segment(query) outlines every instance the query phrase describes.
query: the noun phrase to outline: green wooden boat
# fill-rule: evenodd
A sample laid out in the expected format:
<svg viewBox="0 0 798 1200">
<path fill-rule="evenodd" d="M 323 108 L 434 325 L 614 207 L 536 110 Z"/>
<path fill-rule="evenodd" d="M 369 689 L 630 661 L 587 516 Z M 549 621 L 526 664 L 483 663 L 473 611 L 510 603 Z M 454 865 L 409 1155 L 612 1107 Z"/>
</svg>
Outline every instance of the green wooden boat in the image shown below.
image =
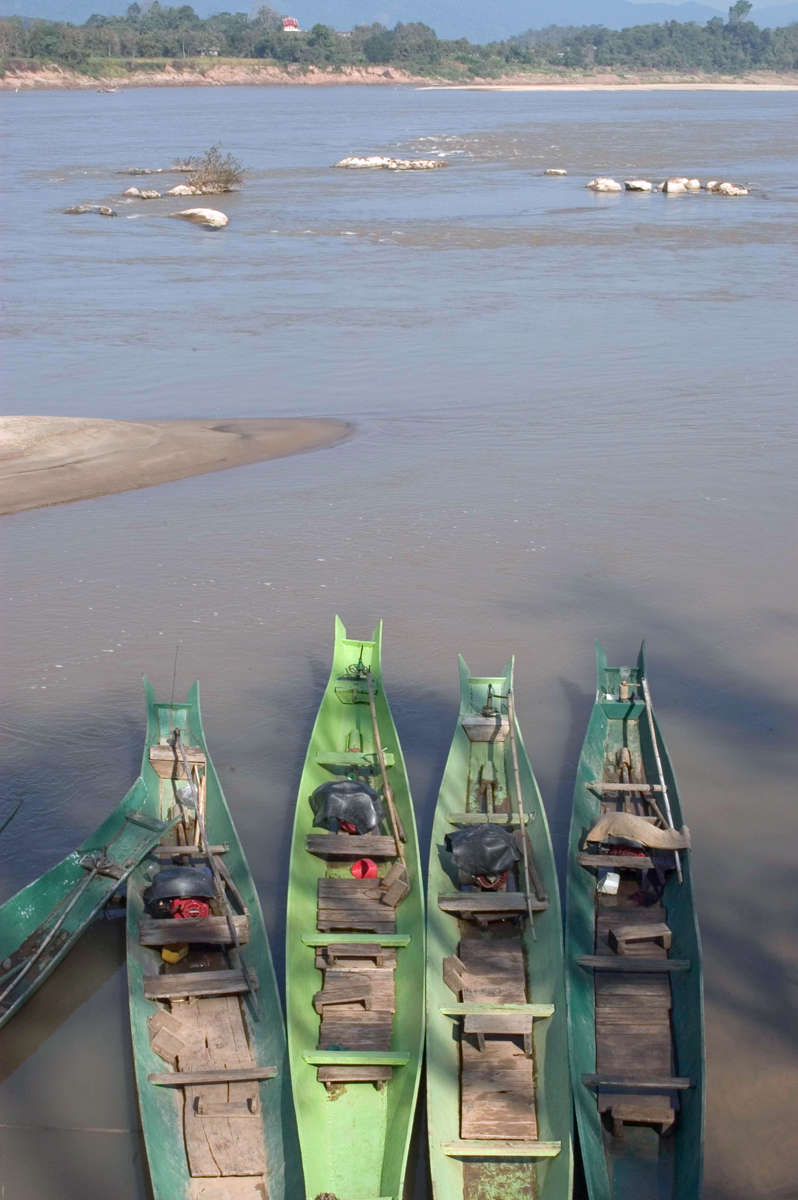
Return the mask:
<svg viewBox="0 0 798 1200">
<path fill-rule="evenodd" d="M 323 1195 L 341 1200 L 401 1200 L 418 1087 L 424 1036 L 424 910 L 415 821 L 402 752 L 383 687 L 381 661 L 381 623 L 368 641 L 349 638 L 337 617 L 332 671 L 312 733 L 299 790 L 292 845 L 287 920 L 287 1018 L 292 1080 L 308 1200 Z M 348 779 L 373 786 L 383 800 L 387 818 L 363 836 L 317 825 L 321 818 L 311 798 L 319 786 Z"/>
<path fill-rule="evenodd" d="M 559 891 L 546 815 L 512 707 L 513 662 L 497 677 L 473 677 L 460 657 L 460 712 L 436 807 L 429 860 L 427 962 L 427 1097 L 430 1166 L 435 1200 L 568 1200 L 573 1187 L 572 1110 L 568 1064 L 565 988 Z M 446 842 L 447 835 L 483 824 L 513 833 L 520 849 L 522 827 L 528 831 L 526 851 L 495 891 L 486 886 L 497 880 L 461 875 Z"/>
<path fill-rule="evenodd" d="M 196 682 L 184 703 L 156 703 L 150 682 L 145 680 L 148 721 L 142 772 L 146 797 L 142 808 L 151 823 L 179 821 L 132 873 L 128 883 L 127 924 L 130 1015 L 139 1104 L 155 1200 L 292 1200 L 303 1197 L 281 1007 L 258 895 L 204 739 Z M 209 915 L 194 915 L 190 906 L 181 917 L 156 915 L 145 904 L 145 890 L 160 886 L 159 872 L 179 866 L 197 869 L 196 897 L 208 894 L 207 881 L 212 879 Z"/>
<path fill-rule="evenodd" d="M 22 890 L 0 907 L 0 1029 L 4 1026 L 51 974 L 102 910 L 139 861 L 162 836 L 164 827 L 160 821 L 154 823 L 147 815 L 147 787 L 139 778 L 123 800 L 96 831 L 57 865 Z"/>
<path fill-rule="evenodd" d="M 569 845 L 566 943 L 571 1065 L 580 1143 L 590 1200 L 699 1200 L 702 1182 L 704 1102 L 703 1004 L 701 954 L 692 887 L 690 851 L 674 849 L 683 823 L 681 803 L 670 760 L 651 707 L 643 648 L 635 668 L 609 668 L 602 648 L 597 646 L 597 694 L 578 767 Z M 627 838 L 606 841 L 610 829 L 625 830 Z M 631 846 L 629 834 L 644 830 L 636 846 Z M 593 825 L 602 813 L 613 814 L 596 829 Z"/>
</svg>

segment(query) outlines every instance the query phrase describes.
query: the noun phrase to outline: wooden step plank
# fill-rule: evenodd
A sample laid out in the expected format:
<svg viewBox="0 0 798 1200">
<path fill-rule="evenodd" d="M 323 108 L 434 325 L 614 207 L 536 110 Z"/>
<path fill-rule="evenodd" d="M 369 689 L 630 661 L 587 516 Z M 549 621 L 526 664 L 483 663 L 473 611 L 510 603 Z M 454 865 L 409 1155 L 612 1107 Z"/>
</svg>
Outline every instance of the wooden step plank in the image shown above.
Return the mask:
<svg viewBox="0 0 798 1200">
<path fill-rule="evenodd" d="M 442 1015 L 453 1017 L 462 1017 L 471 1015 L 492 1014 L 525 1014 L 535 1019 L 543 1019 L 551 1017 L 554 1013 L 556 1006 L 549 1004 L 529 1004 L 523 1003 L 513 1004 L 468 1002 L 442 1006 L 438 1009 Z"/>
<path fill-rule="evenodd" d="M 533 1019 L 531 1015 L 523 1013 L 513 1013 L 499 1012 L 495 1010 L 488 1013 L 466 1015 L 464 1019 L 464 1032 L 468 1034 L 495 1034 L 520 1035 L 532 1033 Z"/>
<path fill-rule="evenodd" d="M 411 1056 L 400 1052 L 380 1051 L 346 1051 L 315 1050 L 303 1053 L 303 1060 L 310 1065 L 371 1066 L 404 1066 L 408 1064 Z"/>
<path fill-rule="evenodd" d="M 208 996 L 242 994 L 249 991 L 243 972 L 238 969 L 216 971 L 176 973 L 144 977 L 144 990 L 145 998 L 153 1000 L 174 999 L 195 996 Z M 259 987 L 256 973 L 250 967 L 248 971 L 254 989 Z"/>
<path fill-rule="evenodd" d="M 456 914 L 475 913 L 519 913 L 528 911 L 527 897 L 521 892 L 470 892 L 438 893 L 438 904 L 442 911 Z M 533 912 L 545 911 L 550 903 L 530 896 L 529 903 Z"/>
<path fill-rule="evenodd" d="M 387 969 L 382 970 L 361 966 L 356 969 L 342 970 L 335 968 L 328 968 L 325 974 L 325 991 L 328 987 L 343 988 L 356 985 L 368 992 L 369 1003 L 365 1006 L 371 1011 L 391 1013 L 395 1012 L 395 979 L 393 970 Z M 351 1000 L 341 1003 L 352 1003 Z"/>
<path fill-rule="evenodd" d="M 587 787 L 603 792 L 606 791 L 612 791 L 648 793 L 662 793 L 662 785 L 654 785 L 646 783 L 633 783 L 610 781 L 591 781 L 586 784 Z"/>
<path fill-rule="evenodd" d="M 615 870 L 653 870 L 653 861 L 648 855 L 629 855 L 595 854 L 583 852 L 578 854 L 577 861 L 582 867 L 590 869 Z"/>
<path fill-rule="evenodd" d="M 402 948 L 408 946 L 411 941 L 410 935 L 402 934 L 389 934 L 374 938 L 368 933 L 344 932 L 339 934 L 332 933 L 324 934 L 315 933 L 310 935 L 302 935 L 301 942 L 305 945 L 311 947 L 321 947 L 328 946 L 333 943 L 352 945 L 357 945 L 377 940 L 381 946 Z"/>
<path fill-rule="evenodd" d="M 449 824 L 466 826 L 489 823 L 507 827 L 513 827 L 520 826 L 522 822 L 518 813 L 505 813 L 499 812 L 490 814 L 471 812 L 447 812 L 446 819 Z M 524 821 L 528 823 L 529 815 L 525 813 Z"/>
<path fill-rule="evenodd" d="M 314 995 L 314 1008 L 317 1013 L 323 1013 L 326 1006 L 357 1003 L 362 1002 L 367 1010 L 371 1008 L 371 986 L 370 981 L 357 978 L 348 973 L 346 980 L 330 980 L 328 972 L 324 987 Z"/>
<path fill-rule="evenodd" d="M 322 876 L 317 879 L 317 891 L 319 896 L 350 894 L 354 896 L 365 895 L 378 895 L 381 882 L 380 878 L 371 878 L 357 879 L 352 877 Z"/>
<path fill-rule="evenodd" d="M 359 945 L 331 943 L 327 947 L 327 957 L 330 967 L 335 968 L 339 966 L 339 959 L 359 959 L 374 960 L 377 967 L 385 967 L 391 963 L 396 964 L 396 951 L 384 950 L 379 943 L 363 943 Z"/>
<path fill-rule="evenodd" d="M 142 918 L 139 922 L 139 939 L 142 946 L 159 947 L 180 942 L 226 945 L 233 943 L 226 916 L 210 916 L 205 918 L 165 919 Z M 249 940 L 249 920 L 247 916 L 237 915 L 233 920 L 239 943 L 244 946 Z"/>
<path fill-rule="evenodd" d="M 672 940 L 672 932 L 666 923 L 624 923 L 611 924 L 607 933 L 609 947 L 622 957 L 628 953 L 633 953 L 636 948 L 631 944 L 653 940 L 659 941 L 665 952 L 671 948 Z M 642 951 L 648 948 L 640 947 Z"/>
<path fill-rule="evenodd" d="M 510 1139 L 531 1140 L 537 1137 L 534 1084 L 534 1062 L 511 1040 L 500 1040 L 487 1043 L 482 1051 L 465 1035 L 461 1040 L 461 1138 L 466 1139 Z"/>
<path fill-rule="evenodd" d="M 370 1083 L 378 1085 L 384 1083 L 392 1078 L 393 1070 L 391 1066 L 320 1066 L 317 1071 L 317 1080 L 327 1085 L 339 1083 Z"/>
<path fill-rule="evenodd" d="M 235 1083 L 273 1079 L 279 1074 L 276 1067 L 258 1067 L 253 1065 L 252 1067 L 176 1071 L 162 1074 L 156 1073 L 148 1075 L 148 1081 L 156 1086 L 177 1087 L 221 1083 Z"/>
<path fill-rule="evenodd" d="M 640 907 L 628 908 L 624 907 L 602 908 L 598 910 L 596 921 L 596 930 L 605 934 L 609 931 L 610 926 L 619 920 L 626 924 L 643 924 L 667 922 L 667 908 L 655 905 L 646 908 Z"/>
<path fill-rule="evenodd" d="M 561 1142 L 557 1141 L 546 1142 L 531 1140 L 481 1140 L 459 1139 L 440 1143 L 441 1152 L 450 1157 L 502 1158 L 527 1158 L 554 1157 L 561 1152 Z"/>
<path fill-rule="evenodd" d="M 348 771 L 355 767 L 363 767 L 370 768 L 370 773 L 377 774 L 381 768 L 376 753 L 371 753 L 359 751 L 317 751 L 315 757 L 316 763 L 322 766 L 332 768 L 346 767 Z M 383 755 L 386 768 L 394 766 L 395 757 L 391 752 L 387 752 Z"/>
<path fill-rule="evenodd" d="M 310 834 L 306 836 L 305 848 L 310 853 L 327 858 L 396 858 L 396 844 L 393 838 L 381 835 L 328 834 Z"/>
<path fill-rule="evenodd" d="M 178 856 L 184 857 L 189 856 L 194 859 L 201 859 L 206 860 L 207 856 L 199 846 L 158 845 L 151 849 L 150 854 L 159 859 L 167 859 Z M 209 854 L 214 855 L 223 854 L 229 851 L 229 843 L 221 843 L 209 847 Z"/>
<path fill-rule="evenodd" d="M 659 959 L 637 958 L 629 956 L 615 957 L 608 955 L 599 955 L 595 956 L 579 955 L 575 960 L 578 965 L 587 969 L 629 973 L 650 973 L 684 971 L 691 970 L 691 964 L 689 960 L 674 959 Z"/>
<path fill-rule="evenodd" d="M 638 1079 L 621 1076 L 584 1073 L 582 1077 L 583 1084 L 590 1088 L 602 1088 L 620 1091 L 627 1089 L 634 1092 L 666 1092 L 691 1089 L 696 1086 L 695 1081 L 685 1077 L 664 1077 L 660 1079 Z"/>
</svg>

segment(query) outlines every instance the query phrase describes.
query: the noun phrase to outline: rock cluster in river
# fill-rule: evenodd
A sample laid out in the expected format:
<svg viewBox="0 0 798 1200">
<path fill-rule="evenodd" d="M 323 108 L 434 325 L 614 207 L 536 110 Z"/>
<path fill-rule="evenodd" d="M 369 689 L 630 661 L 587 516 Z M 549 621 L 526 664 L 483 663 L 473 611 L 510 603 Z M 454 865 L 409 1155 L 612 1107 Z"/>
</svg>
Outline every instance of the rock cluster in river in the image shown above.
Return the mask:
<svg viewBox="0 0 798 1200">
<path fill-rule="evenodd" d="M 122 194 L 127 197 L 145 199 L 152 199 L 161 198 L 161 193 L 153 189 L 140 189 L 135 187 L 131 187 Z"/>
<path fill-rule="evenodd" d="M 587 183 L 586 187 L 597 192 L 620 192 L 622 188 L 621 184 L 609 177 L 598 177 Z"/>
<path fill-rule="evenodd" d="M 700 192 L 702 186 L 699 179 L 687 177 L 671 177 L 655 186 L 650 181 L 641 179 L 625 180 L 623 186 L 627 191 L 644 192 L 658 191 L 668 195 L 676 195 Z M 747 188 L 728 182 L 708 181 L 705 186 L 706 193 L 735 196 L 750 194 Z M 587 183 L 586 187 L 597 192 L 618 192 L 622 190 L 621 184 L 609 177 L 597 177 Z"/>
<path fill-rule="evenodd" d="M 352 156 L 341 160 L 332 165 L 337 168 L 362 169 L 417 170 L 433 169 L 448 166 L 447 162 L 443 160 L 417 159 L 413 160 L 378 156 L 362 157 Z"/>
<path fill-rule="evenodd" d="M 94 212 L 105 217 L 117 217 L 117 212 L 108 206 L 85 204 L 79 204 L 72 206 L 65 210 L 65 215 L 80 215 Z"/>
</svg>

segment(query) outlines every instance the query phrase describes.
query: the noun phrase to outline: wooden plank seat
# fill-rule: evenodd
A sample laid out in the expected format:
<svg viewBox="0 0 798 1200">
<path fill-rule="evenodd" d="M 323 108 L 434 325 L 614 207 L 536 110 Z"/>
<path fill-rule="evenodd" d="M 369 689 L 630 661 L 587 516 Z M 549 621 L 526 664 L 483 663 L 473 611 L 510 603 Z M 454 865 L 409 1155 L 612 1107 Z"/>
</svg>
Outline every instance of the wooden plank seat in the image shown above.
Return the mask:
<svg viewBox="0 0 798 1200">
<path fill-rule="evenodd" d="M 176 753 L 171 745 L 152 745 L 149 750 L 149 761 L 160 778 L 167 778 L 186 779 L 181 755 Z M 206 763 L 206 754 L 200 747 L 188 746 L 184 748 L 189 766 L 205 767 Z"/>
<path fill-rule="evenodd" d="M 554 1157 L 561 1152 L 561 1142 L 557 1141 L 546 1142 L 534 1140 L 488 1140 L 456 1139 L 439 1143 L 443 1154 L 450 1157 L 505 1158 L 527 1158 Z"/>
<path fill-rule="evenodd" d="M 318 897 L 317 926 L 320 931 L 345 930 L 359 930 L 379 934 L 395 934 L 395 911 L 381 902 L 382 893 L 379 879 L 354 879 L 331 877 L 321 877 L 318 881 Z"/>
<path fill-rule="evenodd" d="M 317 1049 L 324 1050 L 336 1047 L 347 1050 L 389 1050 L 392 1036 L 392 1017 L 391 1013 L 376 1011 L 342 1012 L 334 1005 L 331 1009 L 325 1008 L 320 1025 L 319 1041 Z"/>
<path fill-rule="evenodd" d="M 348 946 L 360 945 L 370 943 L 378 944 L 383 947 L 400 948 L 408 946 L 412 940 L 409 934 L 383 934 L 373 937 L 369 933 L 346 932 L 322 934 L 318 933 L 300 935 L 300 939 L 303 945 L 322 949 L 336 943 Z"/>
<path fill-rule="evenodd" d="M 515 1004 L 525 1004 L 527 1000 L 523 948 L 520 937 L 494 938 L 484 941 L 479 938 L 461 938 L 459 946 L 459 960 L 462 965 L 462 998 L 464 1003 Z"/>
<path fill-rule="evenodd" d="M 144 977 L 144 995 L 149 1000 L 178 999 L 195 996 L 211 996 L 243 994 L 249 990 L 247 983 L 240 968 L 228 970 L 183 972 Z M 255 990 L 259 986 L 256 973 L 250 968 L 248 973 Z"/>
<path fill-rule="evenodd" d="M 382 1090 L 384 1084 L 392 1078 L 393 1070 L 391 1066 L 320 1066 L 317 1071 L 317 1081 L 324 1083 L 328 1091 L 332 1091 L 335 1084 L 364 1083 L 372 1083 L 377 1090 Z"/>
<path fill-rule="evenodd" d="M 531 1015 L 520 1013 L 501 1013 L 496 1011 L 483 1014 L 468 1014 L 464 1016 L 464 1034 L 475 1035 L 479 1051 L 484 1051 L 486 1047 L 485 1035 L 519 1035 L 523 1037 L 525 1055 L 532 1054 L 532 1037 L 533 1019 Z"/>
<path fill-rule="evenodd" d="M 463 917 L 485 915 L 495 917 L 499 914 L 511 914 L 528 912 L 527 896 L 521 892 L 461 891 L 450 893 L 438 893 L 438 904 L 442 911 Z M 548 901 L 541 901 L 532 896 L 529 901 L 532 911 L 543 911 L 548 908 Z"/>
<path fill-rule="evenodd" d="M 311 1065 L 359 1065 L 368 1066 L 379 1065 L 402 1066 L 407 1065 L 410 1060 L 410 1056 L 402 1052 L 381 1051 L 317 1050 L 304 1052 L 303 1057 L 304 1061 Z"/>
<path fill-rule="evenodd" d="M 608 946 L 619 955 L 623 956 L 627 954 L 632 943 L 637 943 L 655 941 L 666 951 L 670 949 L 672 942 L 672 932 L 666 923 L 641 923 L 627 924 L 619 914 L 618 924 L 610 924 L 608 931 Z"/>
<path fill-rule="evenodd" d="M 198 943 L 222 945 L 233 944 L 227 917 L 221 916 L 210 916 L 203 918 L 193 918 L 179 919 L 166 918 L 160 919 L 145 917 L 139 921 L 139 938 L 141 946 L 158 947 L 180 943 Z M 239 943 L 244 946 L 249 940 L 249 918 L 244 915 L 237 915 L 232 918 Z"/>
<path fill-rule="evenodd" d="M 468 1035 L 461 1038 L 461 1138 L 466 1139 L 508 1139 L 531 1140 L 537 1138 L 534 1078 L 534 1062 L 511 1039 L 495 1040 L 485 1044 L 484 1051 L 474 1045 Z"/>
<path fill-rule="evenodd" d="M 629 973 L 650 973 L 684 971 L 692 969 L 690 960 L 642 958 L 628 956 L 619 957 L 607 954 L 594 956 L 584 955 L 577 956 L 576 963 L 586 969 L 592 969 L 598 971 L 617 971 Z"/>
<path fill-rule="evenodd" d="M 168 1073 L 154 1073 L 148 1075 L 148 1081 L 156 1086 L 179 1087 L 219 1083 L 235 1083 L 268 1080 L 276 1077 L 279 1071 L 274 1067 L 258 1067 L 254 1065 L 250 1067 L 176 1071 Z"/>
<path fill-rule="evenodd" d="M 468 1016 L 476 1016 L 494 1014 L 510 1014 L 527 1015 L 534 1019 L 545 1019 L 551 1017 L 554 1013 L 556 1007 L 552 1004 L 507 1004 L 487 1002 L 465 1002 L 444 1006 L 440 1006 L 439 1010 L 442 1015 L 456 1018 Z"/>
<path fill-rule="evenodd" d="M 360 969 L 364 960 L 373 961 L 377 968 L 396 968 L 396 949 L 384 948 L 379 943 L 364 943 L 360 944 L 344 943 L 331 943 L 326 948 L 326 959 L 321 957 L 321 962 L 316 962 L 320 969 L 325 969 L 329 967 L 336 969 Z"/>
<path fill-rule="evenodd" d="M 317 1013 L 323 1014 L 325 1006 L 329 1005 L 356 1004 L 362 1003 L 365 1010 L 371 1010 L 371 984 L 369 980 L 357 978 L 351 973 L 347 973 L 343 979 L 326 977 L 324 987 L 314 995 L 314 1008 Z"/>
<path fill-rule="evenodd" d="M 475 812 L 448 812 L 446 816 L 447 822 L 454 825 L 470 825 L 490 823 L 501 826 L 512 827 L 520 826 L 522 822 L 518 813 L 497 812 L 493 813 Z M 525 813 L 523 822 L 528 822 L 530 816 Z"/>
<path fill-rule="evenodd" d="M 199 846 L 182 846 L 175 844 L 155 846 L 149 853 L 159 859 L 167 859 L 179 856 L 200 859 L 207 862 L 207 856 Z M 209 854 L 214 855 L 224 854 L 229 851 L 229 843 L 221 843 L 217 845 L 209 846 Z"/>
<path fill-rule="evenodd" d="M 582 1073 L 582 1082 L 589 1088 L 603 1088 L 618 1092 L 626 1090 L 633 1092 L 666 1092 L 693 1089 L 696 1083 L 688 1077 L 664 1077 L 660 1079 L 642 1079 L 629 1077 Z"/>
<path fill-rule="evenodd" d="M 376 834 L 358 835 L 335 833 L 307 834 L 305 846 L 308 852 L 326 858 L 349 858 L 354 859 L 365 857 L 376 859 L 396 858 L 396 843 L 394 838 Z"/>
<path fill-rule="evenodd" d="M 646 855 L 619 855 L 582 852 L 577 855 L 579 864 L 586 869 L 617 870 L 653 870 L 653 859 Z"/>
</svg>

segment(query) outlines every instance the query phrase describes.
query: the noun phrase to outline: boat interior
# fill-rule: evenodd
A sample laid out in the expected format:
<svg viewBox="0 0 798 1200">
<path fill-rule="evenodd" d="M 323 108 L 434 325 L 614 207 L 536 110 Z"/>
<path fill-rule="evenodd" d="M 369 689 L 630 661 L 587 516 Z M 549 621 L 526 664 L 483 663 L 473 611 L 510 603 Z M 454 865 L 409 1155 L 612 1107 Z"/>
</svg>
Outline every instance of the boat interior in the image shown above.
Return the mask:
<svg viewBox="0 0 798 1200">
<path fill-rule="evenodd" d="M 512 712 L 505 678 L 470 678 L 471 706 L 460 719 L 468 741 L 468 769 L 460 811 L 450 811 L 445 815 L 456 841 L 457 831 L 482 829 L 503 831 L 506 844 L 517 846 L 516 862 L 506 870 L 490 876 L 472 874 L 457 865 L 449 838 L 438 849 L 441 865 L 452 887 L 437 894 L 438 907 L 456 923 L 446 941 L 458 949 L 441 960 L 442 977 L 452 994 L 452 1004 L 441 1011 L 453 1020 L 453 1034 L 459 1042 L 460 1094 L 460 1138 L 442 1145 L 445 1155 L 464 1158 L 464 1197 L 482 1197 L 485 1187 L 504 1187 L 503 1195 L 534 1194 L 534 1159 L 558 1154 L 561 1143 L 538 1141 L 533 1022 L 550 1018 L 554 1005 L 536 1005 L 530 992 L 528 954 L 534 954 L 534 915 L 549 908 L 549 900 L 541 885 L 525 824 L 535 815 L 519 811 L 517 786 L 513 782 Z"/>
<path fill-rule="evenodd" d="M 264 1200 L 268 1195 L 268 1168 L 261 1112 L 260 1083 L 278 1074 L 274 1066 L 256 1064 L 249 1034 L 250 1007 L 257 1014 L 257 974 L 246 964 L 245 948 L 250 938 L 250 913 L 225 862 L 229 844 L 209 844 L 206 829 L 207 761 L 204 749 L 190 743 L 186 707 L 157 705 L 160 738 L 149 748 L 149 761 L 158 775 L 162 816 L 179 818 L 169 837 L 149 853 L 138 942 L 148 950 L 143 995 L 157 1006 L 148 1021 L 150 1048 L 165 1062 L 164 1072 L 149 1075 L 150 1085 L 172 1089 L 182 1110 L 187 1170 L 194 1186 L 190 1194 L 209 1200 Z"/>
<path fill-rule="evenodd" d="M 390 1053 L 396 1004 L 395 974 L 398 956 L 411 937 L 397 933 L 397 910 L 409 893 L 409 879 L 404 854 L 405 833 L 396 810 L 389 776 L 396 757 L 382 749 L 375 702 L 382 684 L 363 663 L 364 643 L 346 642 L 353 650 L 353 661 L 338 678 L 334 689 L 341 706 L 336 747 L 316 752 L 316 765 L 324 769 L 328 779 L 362 784 L 382 801 L 385 818 L 362 834 L 346 821 L 331 820 L 321 833 L 321 814 L 314 812 L 314 830 L 305 839 L 305 851 L 322 861 L 324 868 L 317 881 L 316 936 L 303 939 L 312 945 L 322 985 L 312 999 L 318 1019 L 317 1055 L 309 1057 L 317 1066 L 317 1080 L 325 1085 L 331 1101 L 341 1096 L 348 1085 L 372 1086 L 381 1092 L 404 1059 Z"/>
<path fill-rule="evenodd" d="M 678 1076 L 672 1020 L 672 972 L 690 970 L 690 962 L 672 956 L 673 935 L 663 894 L 667 880 L 681 874 L 681 856 L 687 851 L 657 848 L 656 830 L 672 829 L 666 784 L 647 722 L 645 701 L 636 669 L 607 670 L 599 700 L 608 717 L 601 778 L 585 781 L 598 814 L 623 813 L 636 819 L 625 826 L 637 839 L 613 837 L 585 845 L 577 858 L 581 867 L 595 878 L 595 918 L 593 954 L 580 956 L 577 963 L 594 974 L 596 1073 L 583 1076 L 583 1084 L 594 1091 L 604 1127 L 605 1150 L 610 1160 L 622 1154 L 625 1140 L 644 1146 L 643 1128 L 653 1137 L 653 1160 L 667 1160 L 667 1143 L 659 1145 L 655 1139 L 670 1139 L 679 1116 L 680 1094 L 694 1083 Z"/>
</svg>

